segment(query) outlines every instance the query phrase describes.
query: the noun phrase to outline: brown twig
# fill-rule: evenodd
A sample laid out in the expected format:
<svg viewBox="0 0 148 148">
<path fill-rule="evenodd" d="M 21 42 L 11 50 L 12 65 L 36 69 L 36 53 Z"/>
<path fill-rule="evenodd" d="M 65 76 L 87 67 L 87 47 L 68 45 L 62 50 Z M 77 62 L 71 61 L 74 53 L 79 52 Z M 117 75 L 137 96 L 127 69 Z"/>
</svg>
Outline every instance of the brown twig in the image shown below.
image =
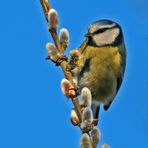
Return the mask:
<svg viewBox="0 0 148 148">
<path fill-rule="evenodd" d="M 48 0 L 40 0 L 40 2 L 42 6 L 46 19 L 47 20 L 48 13 L 51 8 L 50 4 L 49 4 Z"/>
<path fill-rule="evenodd" d="M 59 40 L 57 33 L 55 29 L 49 29 L 49 33 L 50 32 L 53 39 L 56 47 L 60 53 L 64 55 L 64 50 Z M 68 61 L 62 61 L 60 65 L 65 76 L 65 78 L 69 80 L 73 86 L 75 90 L 77 88 L 74 82 L 73 83 L 73 78 L 71 72 L 66 70 L 67 62 Z M 71 98 L 71 99 L 73 103 L 77 113 L 78 117 L 81 123 L 82 116 L 81 109 L 81 108 L 79 104 L 79 102 L 76 96 L 72 97 Z M 51 8 L 50 3 L 49 4 L 48 0 L 40 0 L 40 2 L 42 6 L 44 13 L 45 16 L 47 21 L 48 21 L 48 13 Z"/>
</svg>

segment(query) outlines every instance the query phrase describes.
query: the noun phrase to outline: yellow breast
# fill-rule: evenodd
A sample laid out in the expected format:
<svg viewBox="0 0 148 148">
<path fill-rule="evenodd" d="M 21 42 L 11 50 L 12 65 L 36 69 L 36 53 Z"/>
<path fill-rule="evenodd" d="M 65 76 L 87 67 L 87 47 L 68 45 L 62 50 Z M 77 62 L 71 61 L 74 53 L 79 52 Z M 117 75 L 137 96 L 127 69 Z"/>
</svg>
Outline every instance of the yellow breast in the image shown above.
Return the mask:
<svg viewBox="0 0 148 148">
<path fill-rule="evenodd" d="M 118 75 L 119 71 L 121 57 L 117 47 L 110 47 L 112 46 L 104 47 L 97 47 L 87 46 L 85 50 L 83 50 L 82 54 L 84 59 L 83 60 L 91 58 L 92 60 L 92 64 L 96 66 L 99 64 L 106 65 L 107 65 L 113 68 L 114 71 L 116 76 Z"/>
</svg>

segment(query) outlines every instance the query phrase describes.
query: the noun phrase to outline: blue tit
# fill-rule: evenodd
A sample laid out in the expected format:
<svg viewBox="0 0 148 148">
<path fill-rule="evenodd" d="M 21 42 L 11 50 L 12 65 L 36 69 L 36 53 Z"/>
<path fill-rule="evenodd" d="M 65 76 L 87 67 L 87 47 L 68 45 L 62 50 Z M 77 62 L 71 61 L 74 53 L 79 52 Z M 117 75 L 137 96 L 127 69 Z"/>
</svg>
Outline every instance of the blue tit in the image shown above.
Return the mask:
<svg viewBox="0 0 148 148">
<path fill-rule="evenodd" d="M 71 58 L 68 64 L 67 69 L 71 69 L 74 79 L 78 86 L 80 91 L 85 87 L 89 88 L 92 94 L 92 109 L 94 117 L 94 118 L 98 119 L 99 111 L 101 105 L 103 105 L 104 109 L 107 111 L 115 97 L 122 83 L 126 65 L 126 51 L 124 42 L 123 35 L 121 28 L 117 23 L 110 20 L 101 20 L 93 22 L 88 29 L 88 33 L 85 35 L 86 39 L 82 44 L 78 50 L 75 50 L 71 51 Z"/>
</svg>

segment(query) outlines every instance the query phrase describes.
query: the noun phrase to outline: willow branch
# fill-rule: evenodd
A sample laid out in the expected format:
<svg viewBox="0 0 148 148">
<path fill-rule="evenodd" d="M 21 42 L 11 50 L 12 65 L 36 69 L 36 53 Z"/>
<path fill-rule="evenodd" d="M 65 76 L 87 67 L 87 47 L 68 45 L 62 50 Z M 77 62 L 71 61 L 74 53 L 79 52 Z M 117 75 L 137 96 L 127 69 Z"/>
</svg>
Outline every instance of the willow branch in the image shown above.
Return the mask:
<svg viewBox="0 0 148 148">
<path fill-rule="evenodd" d="M 56 47 L 60 53 L 64 55 L 64 50 L 59 40 L 57 33 L 55 29 L 49 29 L 49 31 L 54 41 Z M 65 76 L 65 78 L 69 80 L 73 86 L 75 90 L 77 88 L 74 82 L 73 81 L 72 73 L 71 72 L 66 70 L 67 61 L 62 61 L 64 62 L 60 63 L 60 66 Z M 80 121 L 81 121 L 82 116 L 81 112 L 81 108 L 79 104 L 78 99 L 76 96 L 72 96 L 74 97 L 71 97 L 71 99 L 73 103 L 75 108 Z M 50 3 L 49 4 L 48 0 L 40 0 L 40 2 L 42 6 L 44 13 L 45 16 L 47 21 L 48 21 L 48 13 L 51 8 Z"/>
</svg>

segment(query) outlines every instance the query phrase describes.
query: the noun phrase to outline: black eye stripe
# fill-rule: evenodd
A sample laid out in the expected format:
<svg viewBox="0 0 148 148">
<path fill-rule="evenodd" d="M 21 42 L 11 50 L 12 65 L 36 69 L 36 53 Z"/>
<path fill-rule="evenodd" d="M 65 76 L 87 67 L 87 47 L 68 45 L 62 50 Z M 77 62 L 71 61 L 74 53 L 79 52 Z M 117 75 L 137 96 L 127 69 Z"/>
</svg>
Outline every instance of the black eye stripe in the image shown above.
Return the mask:
<svg viewBox="0 0 148 148">
<path fill-rule="evenodd" d="M 105 31 L 109 29 L 107 28 L 102 28 L 98 30 L 93 33 L 93 34 L 97 34 L 105 32 Z"/>
<path fill-rule="evenodd" d="M 116 26 L 114 26 L 110 28 L 103 28 L 99 29 L 93 33 L 93 35 L 105 32 L 106 30 L 110 30 L 118 27 Z"/>
</svg>

